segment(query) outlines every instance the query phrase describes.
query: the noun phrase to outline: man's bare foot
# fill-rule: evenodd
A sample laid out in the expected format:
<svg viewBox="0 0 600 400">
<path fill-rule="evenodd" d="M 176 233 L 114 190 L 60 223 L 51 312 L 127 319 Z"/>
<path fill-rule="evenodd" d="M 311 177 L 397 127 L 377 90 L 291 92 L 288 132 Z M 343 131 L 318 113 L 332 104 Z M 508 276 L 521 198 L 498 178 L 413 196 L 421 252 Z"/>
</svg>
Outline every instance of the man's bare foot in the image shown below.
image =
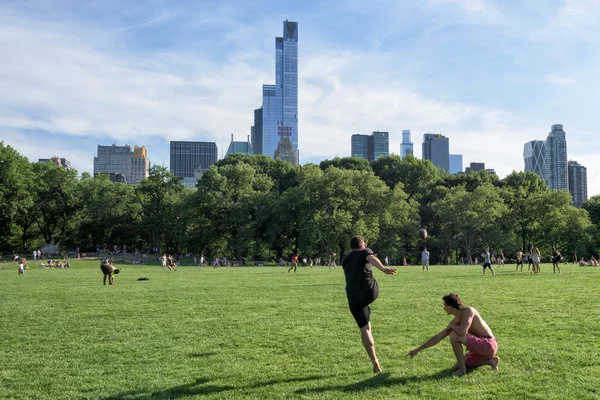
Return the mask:
<svg viewBox="0 0 600 400">
<path fill-rule="evenodd" d="M 378 361 L 374 361 L 376 362 L 373 362 L 373 371 L 374 373 L 378 373 L 382 372 L 382 370 L 381 366 Z"/>
<path fill-rule="evenodd" d="M 453 373 L 453 376 L 461 376 L 466 375 L 466 371 L 465 371 L 458 370 Z"/>
<path fill-rule="evenodd" d="M 499 370 L 498 365 L 499 361 L 499 357 L 495 356 L 489 360 L 488 365 L 490 365 L 494 371 L 498 371 Z"/>
</svg>

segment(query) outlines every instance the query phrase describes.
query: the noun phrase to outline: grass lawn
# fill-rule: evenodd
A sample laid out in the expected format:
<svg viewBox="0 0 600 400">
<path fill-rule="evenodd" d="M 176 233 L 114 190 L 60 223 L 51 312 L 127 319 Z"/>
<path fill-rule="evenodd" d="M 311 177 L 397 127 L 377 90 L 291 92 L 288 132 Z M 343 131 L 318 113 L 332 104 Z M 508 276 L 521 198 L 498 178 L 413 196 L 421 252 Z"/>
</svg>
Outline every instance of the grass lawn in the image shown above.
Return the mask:
<svg viewBox="0 0 600 400">
<path fill-rule="evenodd" d="M 24 276 L 18 276 L 15 263 L 0 263 L 0 398 L 18 399 L 257 399 L 314 398 L 393 399 L 404 398 L 441 399 L 591 399 L 600 397 L 600 268 L 565 266 L 561 275 L 552 275 L 551 265 L 542 265 L 542 274 L 515 273 L 510 265 L 498 269 L 495 278 L 472 266 L 433 266 L 427 274 L 418 267 L 400 267 L 397 275 L 389 276 L 373 271 L 380 285 L 380 298 L 372 305 L 372 319 L 376 348 L 384 372 L 375 376 L 346 303 L 342 268 L 301 268 L 294 274 L 281 267 L 207 268 L 181 267 L 175 272 L 166 272 L 159 266 L 124 266 L 114 286 L 103 286 L 98 261 L 72 261 L 72 269 L 39 269 L 32 264 Z M 484 366 L 458 378 L 450 376 L 454 359 L 448 339 L 410 360 L 405 353 L 445 327 L 450 319 L 442 309 L 442 296 L 450 292 L 458 292 L 466 304 L 477 308 L 499 341 L 500 372 L 496 373 Z"/>
</svg>

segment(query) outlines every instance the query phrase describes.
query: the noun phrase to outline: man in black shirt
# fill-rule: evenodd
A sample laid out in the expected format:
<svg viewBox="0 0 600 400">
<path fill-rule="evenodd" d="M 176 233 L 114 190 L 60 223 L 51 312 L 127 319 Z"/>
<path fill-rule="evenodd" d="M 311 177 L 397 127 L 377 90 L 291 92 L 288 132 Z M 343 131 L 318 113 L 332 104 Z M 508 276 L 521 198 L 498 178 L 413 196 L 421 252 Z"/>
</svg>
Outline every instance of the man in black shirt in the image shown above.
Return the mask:
<svg viewBox="0 0 600 400">
<path fill-rule="evenodd" d="M 342 264 L 346 281 L 346 293 L 350 310 L 357 324 L 361 331 L 361 336 L 362 342 L 372 362 L 374 372 L 381 372 L 381 367 L 375 353 L 374 342 L 371 331 L 370 316 L 370 304 L 377 299 L 379 290 L 378 285 L 373 276 L 371 266 L 374 266 L 386 274 L 395 274 L 397 269 L 385 267 L 370 248 L 366 248 L 367 244 L 362 236 L 353 236 L 350 242 L 352 250 L 343 260 Z"/>
</svg>

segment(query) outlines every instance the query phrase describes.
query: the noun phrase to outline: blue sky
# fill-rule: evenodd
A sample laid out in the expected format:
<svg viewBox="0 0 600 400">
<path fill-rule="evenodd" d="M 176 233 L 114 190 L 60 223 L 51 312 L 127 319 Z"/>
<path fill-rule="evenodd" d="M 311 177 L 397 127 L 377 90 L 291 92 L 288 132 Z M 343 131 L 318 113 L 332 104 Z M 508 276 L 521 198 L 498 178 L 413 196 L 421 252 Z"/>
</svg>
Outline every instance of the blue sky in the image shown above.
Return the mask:
<svg viewBox="0 0 600 400">
<path fill-rule="evenodd" d="M 416 155 L 420 157 L 423 132 L 441 133 L 450 138 L 450 153 L 463 154 L 463 163 L 484 162 L 503 177 L 514 170 L 523 171 L 523 143 L 546 137 L 552 124 L 563 124 L 567 133 L 568 157 L 588 167 L 588 196 L 600 194 L 600 111 L 600 0 L 532 1 L 523 2 L 506 0 L 324 1 L 285 2 L 277 1 L 156 1 L 2 0 L 0 4 L 0 139 L 32 160 L 54 156 L 69 158 L 77 170 L 91 172 L 98 144 L 146 145 L 152 163 L 169 165 L 169 140 L 215 141 L 225 153 L 232 133 L 237 140 L 245 140 L 253 122 L 253 110 L 261 105 L 261 85 L 274 83 L 274 37 L 281 36 L 284 19 L 299 22 L 299 146 L 302 163 L 350 155 L 350 135 L 378 130 L 390 131 L 390 152 L 398 154 L 402 129 L 412 129 Z"/>
</svg>

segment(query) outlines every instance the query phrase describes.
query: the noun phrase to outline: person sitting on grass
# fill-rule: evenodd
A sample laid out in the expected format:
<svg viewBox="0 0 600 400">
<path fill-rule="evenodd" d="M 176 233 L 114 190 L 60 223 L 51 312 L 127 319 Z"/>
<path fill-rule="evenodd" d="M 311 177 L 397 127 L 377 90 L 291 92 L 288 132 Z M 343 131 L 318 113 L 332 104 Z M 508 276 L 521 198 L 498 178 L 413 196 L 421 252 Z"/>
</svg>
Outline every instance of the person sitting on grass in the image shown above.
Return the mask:
<svg viewBox="0 0 600 400">
<path fill-rule="evenodd" d="M 598 266 L 599 265 L 597 260 L 595 259 L 593 255 L 590 258 L 590 265 L 594 266 Z"/>
<path fill-rule="evenodd" d="M 453 320 L 440 332 L 429 339 L 421 345 L 409 351 L 406 355 L 412 358 L 422 350 L 433 346 L 449 335 L 452 348 L 457 361 L 454 367 L 454 376 L 466 375 L 467 367 L 474 367 L 488 365 L 497 371 L 499 359 L 496 355 L 497 349 L 497 342 L 491 330 L 475 308 L 463 306 L 462 301 L 458 294 L 448 294 L 442 298 L 444 302 L 444 309 L 448 315 L 454 315 Z M 467 354 L 463 355 L 463 344 L 468 350 Z"/>
<path fill-rule="evenodd" d="M 114 285 L 114 278 L 113 274 L 119 274 L 120 270 L 115 267 L 109 260 L 108 257 L 101 262 L 101 266 L 100 267 L 104 275 L 103 282 L 104 285 L 106 285 L 106 280 L 108 276 L 109 279 L 109 285 Z"/>
<path fill-rule="evenodd" d="M 582 256 L 579 261 L 579 266 L 586 266 L 589 264 L 586 261 L 585 262 Z"/>
</svg>

